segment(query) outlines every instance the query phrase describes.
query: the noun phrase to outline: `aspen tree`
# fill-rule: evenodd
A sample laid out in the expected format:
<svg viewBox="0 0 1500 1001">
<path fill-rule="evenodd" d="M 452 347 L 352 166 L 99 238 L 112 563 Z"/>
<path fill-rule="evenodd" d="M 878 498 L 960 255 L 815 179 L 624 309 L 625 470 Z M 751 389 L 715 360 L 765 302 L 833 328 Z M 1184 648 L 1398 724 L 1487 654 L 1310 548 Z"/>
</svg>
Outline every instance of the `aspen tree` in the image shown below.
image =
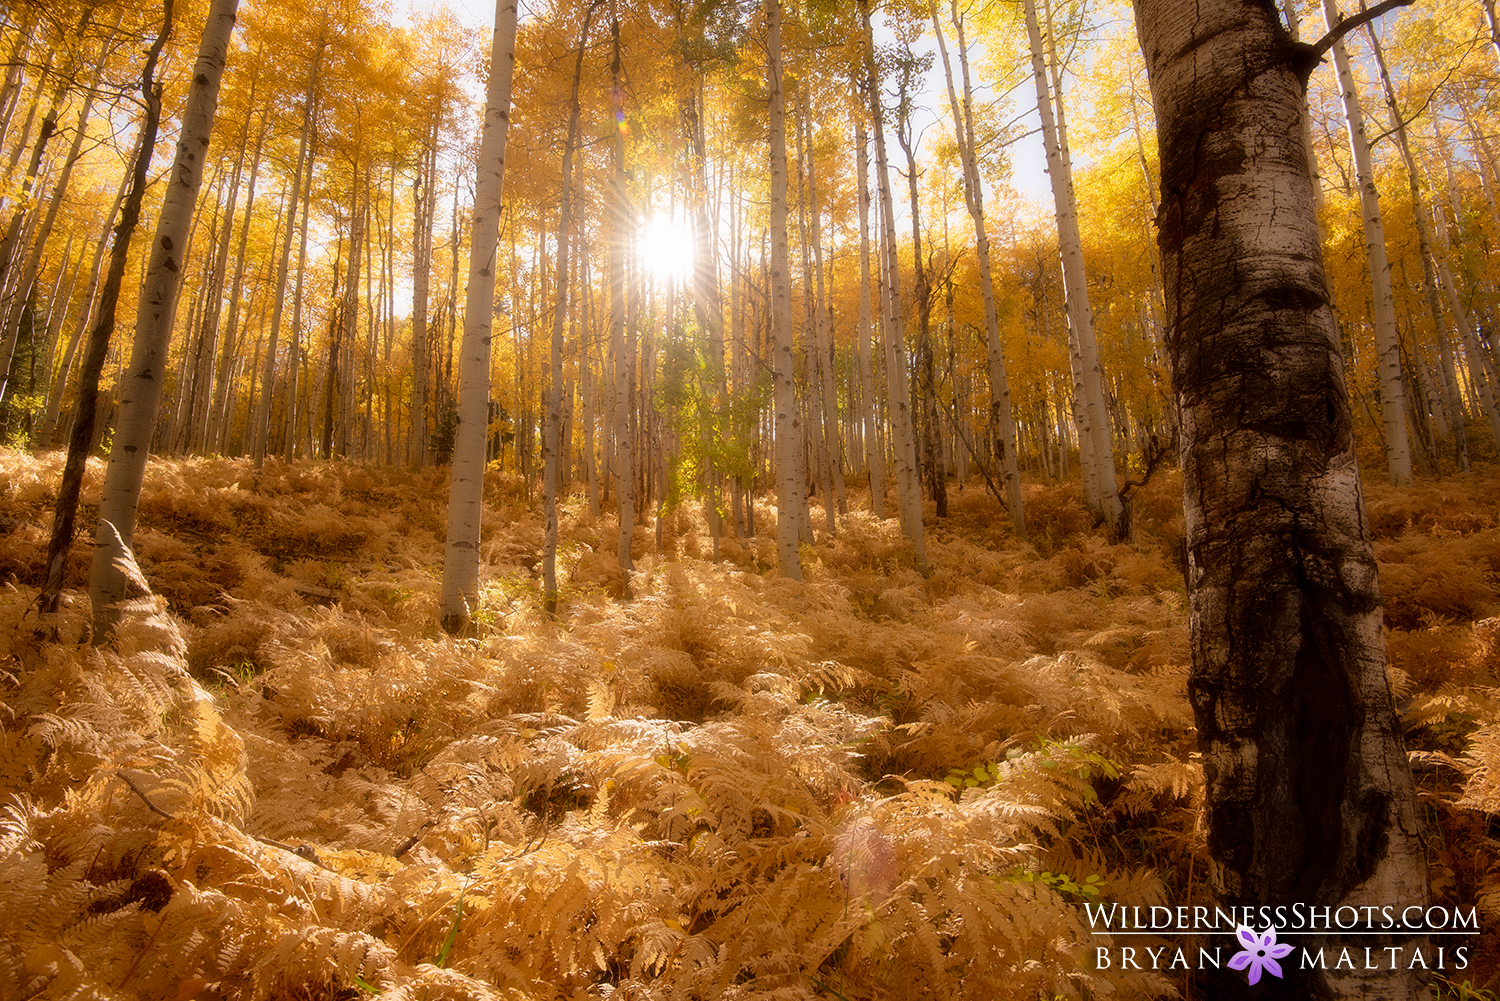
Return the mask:
<svg viewBox="0 0 1500 1001">
<path fill-rule="evenodd" d="M 785 101 L 781 42 L 782 0 L 765 0 L 767 47 L 767 82 L 769 98 L 769 148 L 771 181 L 770 238 L 771 319 L 773 347 L 776 476 L 778 487 L 777 551 L 781 573 L 792 580 L 801 580 L 799 533 L 805 486 L 800 470 L 801 428 L 795 392 L 787 224 L 788 202 L 788 172 L 785 132 Z"/>
<path fill-rule="evenodd" d="M 1427 212 L 1427 201 L 1421 190 L 1419 171 L 1413 155 L 1405 121 L 1401 115 L 1392 81 L 1385 62 L 1383 50 L 1371 24 L 1365 25 L 1379 75 L 1389 119 L 1408 176 L 1408 190 L 1412 200 L 1419 252 L 1424 276 L 1423 291 L 1433 323 L 1434 336 L 1443 350 L 1448 350 L 1449 336 L 1439 297 L 1439 282 Z M 1442 401 L 1454 415 L 1455 451 L 1459 466 L 1467 472 L 1468 466 L 1464 417 L 1455 395 Z M 1418 372 L 1425 369 L 1418 358 Z"/>
<path fill-rule="evenodd" d="M 333 425 L 336 410 L 338 432 L 336 440 L 329 440 L 331 427 L 325 427 L 325 452 L 332 448 L 338 456 L 346 456 L 348 448 L 349 422 L 352 411 L 352 388 L 355 378 L 351 363 L 354 344 L 358 336 L 358 320 L 359 286 L 367 211 L 367 205 L 359 204 L 359 185 L 357 174 L 351 184 L 354 201 L 348 257 L 339 323 L 341 330 L 329 357 L 329 397 L 326 403 L 326 425 Z M 335 372 L 342 372 L 341 378 L 335 378 Z"/>
<path fill-rule="evenodd" d="M 73 68 L 58 73 L 56 82 L 49 92 L 48 109 L 44 114 L 21 184 L 15 209 L 0 241 L 0 280 L 5 288 L 14 285 L 15 276 L 12 267 L 18 245 L 24 236 L 23 223 L 33 217 L 31 199 L 36 187 L 46 149 L 58 131 L 58 121 Z M 8 372 L 14 348 L 14 338 L 7 338 L 8 343 L 0 352 L 0 397 L 4 391 L 4 380 Z M 29 138 L 31 115 L 27 121 L 5 176 L 12 175 Z M 33 116 L 43 94 L 41 86 L 47 74 L 45 69 L 39 78 L 32 111 Z M 92 9 L 87 7 L 75 30 L 81 34 L 92 14 Z M 47 68 L 51 66 L 53 53 L 49 50 Z"/>
<path fill-rule="evenodd" d="M 984 215 L 983 189 L 979 177 L 973 125 L 972 98 L 967 49 L 962 20 L 957 8 L 957 0 L 952 0 L 952 22 L 957 30 L 958 52 L 963 84 L 962 104 L 957 95 L 946 42 L 938 16 L 936 0 L 930 0 L 929 8 L 944 69 L 948 95 L 963 171 L 965 203 L 974 225 L 980 288 L 985 320 L 988 376 L 991 394 L 989 428 L 997 470 L 1005 478 L 1007 506 L 1016 536 L 1025 538 L 1026 534 L 1016 438 L 1016 428 L 994 294 L 990 247 Z"/>
<path fill-rule="evenodd" d="M 413 301 L 411 319 L 411 357 L 412 361 L 411 430 L 407 462 L 411 469 L 419 469 L 426 462 L 429 376 L 429 302 L 430 276 L 433 252 L 433 231 L 436 200 L 436 157 L 440 114 L 434 111 L 423 136 L 422 161 L 418 169 L 413 200 Z"/>
<path fill-rule="evenodd" d="M 104 258 L 110 247 L 109 235 L 119 217 L 134 172 L 132 168 L 123 173 L 114 199 L 97 242 L 87 285 L 81 300 L 80 312 L 48 395 L 44 419 L 36 437 L 37 445 L 42 448 L 50 447 L 53 441 L 72 365 L 89 323 L 95 313 Z"/>
<path fill-rule="evenodd" d="M 480 534 L 490 393 L 490 373 L 494 315 L 494 302 L 506 151 L 509 131 L 517 18 L 517 0 L 496 0 L 484 123 L 477 163 L 459 379 L 457 423 L 449 494 L 448 523 L 440 608 L 441 626 L 452 635 L 467 629 L 473 612 L 479 606 Z"/>
<path fill-rule="evenodd" d="M 1113 536 L 1129 535 L 1128 517 L 1118 494 L 1112 441 L 1093 326 L 1065 128 L 1059 113 L 1062 107 L 1061 93 L 1052 94 L 1035 0 L 1023 0 L 1050 183 L 1053 194 L 1070 339 L 1073 344 L 1073 369 L 1080 447 L 1087 496 Z"/>
<path fill-rule="evenodd" d="M 69 186 L 71 176 L 82 151 L 87 132 L 87 126 L 98 92 L 98 85 L 109 46 L 104 45 L 92 73 L 92 82 L 87 90 L 74 127 L 74 135 L 55 184 L 46 212 L 35 232 L 32 249 L 24 269 L 14 287 L 13 306 L 6 321 L 3 342 L 0 346 L 0 398 L 5 395 L 7 378 L 15 352 L 23 311 L 37 278 L 44 253 Z"/>
<path fill-rule="evenodd" d="M 579 93 L 584 55 L 593 14 L 600 0 L 596 0 L 587 8 L 580 34 L 571 91 L 568 130 L 563 159 L 556 261 L 557 286 L 550 345 L 550 377 L 547 395 L 543 442 L 544 458 L 543 488 L 544 498 L 543 607 L 549 615 L 555 613 L 557 601 L 556 556 L 558 532 L 557 496 L 558 490 L 562 416 L 564 327 L 569 310 L 571 285 L 569 267 L 572 230 L 573 170 L 581 110 Z"/>
<path fill-rule="evenodd" d="M 303 97 L 303 119 L 296 165 L 290 183 L 287 208 L 281 216 L 285 221 L 279 255 L 264 367 L 260 380 L 260 397 L 253 422 L 251 456 L 255 469 L 262 468 L 269 446 L 272 397 L 275 382 L 276 356 L 284 307 L 294 227 L 291 222 L 297 217 L 304 170 L 310 171 L 308 160 L 323 52 L 326 44 L 326 19 L 318 37 L 309 72 L 308 84 Z"/>
<path fill-rule="evenodd" d="M 857 191 L 859 216 L 860 292 L 860 316 L 856 335 L 861 393 L 860 421 L 863 427 L 866 466 L 871 493 L 872 509 L 877 518 L 885 518 L 885 458 L 875 418 L 875 395 L 871 356 L 872 340 L 876 337 L 873 318 L 870 260 L 869 220 L 870 208 L 868 132 L 863 109 L 855 108 L 853 112 L 856 128 Z"/>
<path fill-rule="evenodd" d="M 209 9 L 182 118 L 176 158 L 171 169 L 138 308 L 135 343 L 130 363 L 121 380 L 120 414 L 103 488 L 89 590 L 95 624 L 94 641 L 102 642 L 118 619 L 117 603 L 124 596 L 126 579 L 117 562 L 131 545 L 150 442 L 160 404 L 168 344 L 185 262 L 180 256 L 195 209 L 216 109 L 220 83 L 228 53 L 238 0 L 213 0 Z"/>
<path fill-rule="evenodd" d="M 797 171 L 797 238 L 802 268 L 802 341 L 807 391 L 804 410 L 803 462 L 811 467 L 824 508 L 826 530 L 830 536 L 836 534 L 836 514 L 833 499 L 833 488 L 823 413 L 823 394 L 821 334 L 816 331 L 821 319 L 821 296 L 815 293 L 813 254 L 815 240 L 809 238 L 807 218 L 809 201 L 813 201 L 808 143 L 805 136 L 806 116 L 805 98 L 807 80 L 797 81 L 798 100 L 793 109 Z M 811 533 L 811 512 L 809 506 L 806 532 Z"/>
<path fill-rule="evenodd" d="M 831 534 L 835 525 L 832 507 L 835 503 L 840 511 L 847 512 L 841 440 L 839 434 L 837 386 L 834 375 L 835 353 L 829 324 L 830 310 L 825 284 L 823 249 L 822 217 L 812 132 L 812 120 L 808 103 L 809 80 L 804 79 L 801 91 L 802 121 L 805 137 L 809 211 L 815 317 L 813 325 L 814 337 L 812 349 L 818 363 L 809 373 L 816 372 L 819 383 L 823 435 L 822 450 L 831 490 L 824 499 L 829 508 L 826 520 Z"/>
<path fill-rule="evenodd" d="M 883 311 L 882 334 L 886 358 L 887 384 L 897 500 L 904 533 L 913 544 L 917 565 L 926 571 L 926 552 L 902 319 L 894 217 L 884 134 L 884 117 L 880 95 L 881 85 L 874 58 L 873 33 L 869 0 L 858 0 L 862 21 L 866 96 L 870 106 L 872 136 L 875 140 L 876 186 L 880 201 L 881 264 L 883 272 Z"/>
<path fill-rule="evenodd" d="M 1371 278 L 1372 312 L 1381 400 L 1381 415 L 1389 479 L 1396 485 L 1409 485 L 1412 477 L 1410 448 L 1406 428 L 1406 401 L 1401 369 L 1400 349 L 1396 326 L 1394 291 L 1370 148 L 1366 136 L 1363 114 L 1347 51 L 1341 42 L 1334 42 L 1333 52 L 1348 129 L 1349 140 L 1361 205 L 1366 254 Z M 1328 27 L 1331 32 L 1343 20 L 1335 0 L 1323 0 L 1323 9 Z"/>
<path fill-rule="evenodd" d="M 66 558 L 74 539 L 78 504 L 87 460 L 92 449 L 96 423 L 99 380 L 114 331 L 117 304 L 129 256 L 130 245 L 138 222 L 160 120 L 162 87 L 155 77 L 158 59 L 174 27 L 173 0 L 164 0 L 162 25 L 147 54 L 139 80 L 145 110 L 129 172 L 115 201 L 119 219 L 110 253 L 110 264 L 96 310 L 97 321 L 90 331 L 80 371 L 66 458 L 58 493 L 43 582 L 36 602 L 44 614 L 58 611 Z"/>
<path fill-rule="evenodd" d="M 245 157 L 247 153 L 248 119 L 247 115 L 231 180 L 224 221 L 208 280 L 207 306 L 202 319 L 193 362 L 193 381 L 192 405 L 183 439 L 184 450 L 190 452 L 205 452 L 214 392 L 214 363 L 220 332 L 223 292 Z M 258 74 L 252 74 L 250 90 L 246 102 L 247 109 L 253 105 Z M 257 165 L 252 163 L 252 174 Z"/>
<path fill-rule="evenodd" d="M 251 170 L 248 182 L 244 218 L 237 247 L 234 274 L 231 284 L 229 306 L 221 337 L 222 345 L 216 377 L 216 400 L 211 410 L 205 441 L 205 450 L 211 452 L 226 452 L 228 429 L 228 401 L 232 386 L 231 372 L 236 356 L 238 320 L 243 292 L 247 244 L 253 218 L 256 190 L 264 144 L 268 132 L 271 108 L 269 102 L 262 116 L 251 162 Z"/>
<path fill-rule="evenodd" d="M 39 223 L 30 200 L 38 183 L 45 151 L 58 130 L 59 118 L 71 72 L 59 74 L 21 185 L 21 196 L 0 244 L 0 287 L 11 305 L 4 322 L 4 333 L 0 340 L 0 398 L 4 397 L 21 324 L 21 316 L 26 307 L 44 247 L 81 148 L 88 115 L 95 96 L 95 85 L 88 90 L 80 123 L 44 220 Z M 93 75 L 96 85 L 109 48 L 106 44 L 102 49 Z M 21 249 L 34 233 L 36 246 L 33 254 L 25 254 Z M 29 262 L 20 275 L 13 264 L 24 256 Z M 92 13 L 87 8 L 77 30 L 81 32 Z"/>
<path fill-rule="evenodd" d="M 932 298 L 931 280 L 924 254 L 918 182 L 919 175 L 911 132 L 912 90 L 915 86 L 915 78 L 922 69 L 921 62 L 907 49 L 901 60 L 896 136 L 907 161 L 907 177 L 912 228 L 914 293 L 918 321 L 916 371 L 922 395 L 919 441 L 922 454 L 921 468 L 925 469 L 929 492 L 935 503 L 936 516 L 943 519 L 948 515 L 945 465 L 943 460 L 935 385 L 931 324 Z"/>
<path fill-rule="evenodd" d="M 301 369 L 308 357 L 302 346 L 302 318 L 304 302 L 304 288 L 311 216 L 315 153 L 313 142 L 317 134 L 314 130 L 309 135 L 305 181 L 301 201 L 301 221 L 299 229 L 298 256 L 292 299 L 291 336 L 288 355 L 283 460 L 289 464 L 295 459 L 298 442 L 299 387 L 305 394 L 308 381 L 301 378 Z M 317 102 L 306 110 L 310 120 L 316 118 Z M 311 414 L 307 423 L 311 426 Z"/>
<path fill-rule="evenodd" d="M 1353 422 L 1324 269 L 1300 120 L 1306 79 L 1321 49 L 1289 42 L 1272 5 L 1205 0 L 1188 19 L 1174 0 L 1135 0 L 1136 22 L 1156 107 L 1164 199 L 1159 225 L 1167 308 L 1166 335 L 1181 423 L 1193 661 L 1188 686 L 1204 760 L 1209 844 L 1215 889 L 1229 907 L 1299 904 L 1339 907 L 1421 906 L 1427 901 L 1426 866 L 1409 766 L 1386 675 L 1380 593 L 1354 449 Z M 1426 998 L 1425 974 L 1383 962 L 1345 965 L 1285 964 L 1283 978 L 1253 988 L 1230 968 L 1204 970 L 1206 996 L 1218 998 Z M 1409 946 L 1413 939 L 1334 933 L 1298 939 L 1303 949 L 1385 956 L 1387 945 Z"/>
<path fill-rule="evenodd" d="M 619 522 L 616 551 L 619 568 L 628 574 L 633 568 L 631 544 L 635 520 L 635 453 L 631 425 L 630 387 L 633 370 L 633 351 L 627 352 L 626 251 L 630 229 L 630 212 L 624 164 L 625 96 L 620 48 L 620 28 L 617 8 L 612 6 L 611 104 L 615 119 L 611 149 L 612 169 L 610 191 L 608 270 L 610 317 L 610 353 L 615 362 L 612 383 L 613 406 L 614 458 L 613 470 Z"/>
</svg>

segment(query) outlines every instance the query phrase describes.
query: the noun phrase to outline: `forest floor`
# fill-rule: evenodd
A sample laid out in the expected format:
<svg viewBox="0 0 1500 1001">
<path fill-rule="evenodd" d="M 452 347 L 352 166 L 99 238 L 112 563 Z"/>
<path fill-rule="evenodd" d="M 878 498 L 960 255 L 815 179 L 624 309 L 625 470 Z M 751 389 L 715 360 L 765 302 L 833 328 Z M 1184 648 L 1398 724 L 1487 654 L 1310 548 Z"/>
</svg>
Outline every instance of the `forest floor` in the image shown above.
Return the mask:
<svg viewBox="0 0 1500 1001">
<path fill-rule="evenodd" d="M 513 477 L 490 473 L 483 547 L 485 587 L 475 638 L 453 640 L 437 628 L 447 470 L 413 473 L 318 462 L 253 470 L 240 460 L 152 461 L 135 534 L 143 579 L 112 650 L 87 644 L 87 596 L 70 590 L 59 615 L 39 618 L 34 603 L 62 456 L 0 455 L 0 997 L 200 998 L 1001 998 L 1202 996 L 1182 971 L 1097 969 L 1085 903 L 1208 903 L 1200 773 L 1185 686 L 1190 644 L 1182 572 L 1180 478 L 1162 476 L 1135 499 L 1136 543 L 1112 546 L 1093 530 L 1073 484 L 1027 487 L 1030 544 L 1020 542 L 979 487 L 952 494 L 950 518 L 929 526 L 929 574 L 920 574 L 894 520 L 877 521 L 856 496 L 835 537 L 803 549 L 804 583 L 774 571 L 774 507 L 761 503 L 756 539 L 724 541 L 718 565 L 699 517 L 683 510 L 635 533 L 635 575 L 614 568 L 614 524 L 575 498 L 562 514 L 558 616 L 540 611 L 541 507 Z M 1434 897 L 1500 927 L 1500 491 L 1500 469 L 1400 489 L 1366 484 L 1386 603 L 1391 676 L 1414 755 Z M 1441 971 L 1443 996 L 1500 987 L 1500 935 L 1486 934 L 1464 968 Z M 101 466 L 91 465 L 82 524 L 92 525 Z M 89 545 L 80 541 L 69 560 L 69 581 L 86 578 Z"/>
</svg>

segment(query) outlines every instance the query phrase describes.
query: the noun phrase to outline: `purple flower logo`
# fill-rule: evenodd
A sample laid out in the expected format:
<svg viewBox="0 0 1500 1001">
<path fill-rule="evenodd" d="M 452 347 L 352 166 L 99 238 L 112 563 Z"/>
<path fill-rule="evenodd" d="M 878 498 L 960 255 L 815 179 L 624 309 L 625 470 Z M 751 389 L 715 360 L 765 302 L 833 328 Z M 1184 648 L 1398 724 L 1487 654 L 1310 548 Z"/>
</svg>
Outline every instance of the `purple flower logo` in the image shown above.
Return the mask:
<svg viewBox="0 0 1500 1001">
<path fill-rule="evenodd" d="M 1269 927 L 1263 935 L 1259 935 L 1250 927 L 1242 925 L 1237 928 L 1236 935 L 1243 948 L 1231 958 L 1228 965 L 1233 970 L 1243 970 L 1249 967 L 1248 982 L 1252 986 L 1258 983 L 1263 969 L 1278 978 L 1284 977 L 1281 967 L 1277 961 L 1294 951 L 1292 945 L 1276 943 L 1276 927 Z"/>
</svg>

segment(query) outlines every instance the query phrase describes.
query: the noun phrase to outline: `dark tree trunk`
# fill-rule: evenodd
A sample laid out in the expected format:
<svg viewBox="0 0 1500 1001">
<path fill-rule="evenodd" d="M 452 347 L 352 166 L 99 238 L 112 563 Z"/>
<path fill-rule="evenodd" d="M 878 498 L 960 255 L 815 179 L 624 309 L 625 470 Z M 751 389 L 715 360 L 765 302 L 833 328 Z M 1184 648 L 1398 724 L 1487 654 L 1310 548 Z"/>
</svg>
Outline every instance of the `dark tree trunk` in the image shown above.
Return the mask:
<svg viewBox="0 0 1500 1001">
<path fill-rule="evenodd" d="M 1271 3 L 1204 2 L 1192 19 L 1173 0 L 1134 0 L 1155 101 L 1163 174 L 1159 240 L 1166 279 L 1167 341 L 1181 425 L 1194 660 L 1189 683 L 1207 782 L 1209 837 L 1217 892 L 1234 905 L 1404 906 L 1426 902 L 1427 886 L 1410 773 L 1385 674 L 1380 593 L 1355 457 L 1350 406 L 1324 271 L 1300 119 L 1311 48 L 1290 42 Z M 1253 989 L 1242 972 L 1207 970 L 1213 998 L 1406 998 L 1426 995 L 1407 968 L 1419 938 L 1367 935 L 1292 938 L 1299 950 L 1282 962 L 1284 980 L 1265 975 Z M 1305 969 L 1302 953 L 1323 948 L 1327 969 Z M 1354 969 L 1334 967 L 1344 946 L 1361 958 Z M 1406 956 L 1391 970 L 1389 945 Z"/>
</svg>

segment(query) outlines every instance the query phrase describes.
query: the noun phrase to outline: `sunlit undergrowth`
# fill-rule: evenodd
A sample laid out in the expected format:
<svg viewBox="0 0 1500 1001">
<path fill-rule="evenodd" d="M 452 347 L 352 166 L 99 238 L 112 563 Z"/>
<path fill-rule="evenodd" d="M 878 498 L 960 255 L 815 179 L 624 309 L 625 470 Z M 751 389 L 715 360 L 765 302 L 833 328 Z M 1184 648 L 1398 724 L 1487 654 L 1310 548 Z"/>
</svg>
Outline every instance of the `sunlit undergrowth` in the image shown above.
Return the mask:
<svg viewBox="0 0 1500 1001">
<path fill-rule="evenodd" d="M 1106 544 L 1068 485 L 1028 488 L 1032 543 L 1018 543 L 981 490 L 955 493 L 946 522 L 928 521 L 930 573 L 921 575 L 896 525 L 855 509 L 804 555 L 804 583 L 779 577 L 770 536 L 723 542 L 718 566 L 700 514 L 682 510 L 635 534 L 636 574 L 627 581 L 613 565 L 614 524 L 575 500 L 563 515 L 558 618 L 540 612 L 541 518 L 518 480 L 491 473 L 477 636 L 455 641 L 436 629 L 445 474 L 270 463 L 258 477 L 239 461 L 156 462 L 150 467 L 136 543 L 143 576 L 116 651 L 88 646 L 86 597 L 73 590 L 52 621 L 31 609 L 61 458 L 0 452 L 0 774 L 0 997 L 56 997 L 1013 998 L 1174 996 L 1186 985 L 1162 972 L 1094 969 L 1084 903 L 1204 903 L 1208 877 L 1186 676 L 1189 659 L 1178 480 L 1166 476 L 1135 499 L 1136 544 Z M 1500 921 L 1500 589 L 1500 475 L 1486 473 L 1400 491 L 1371 484 L 1367 494 L 1387 599 L 1392 676 L 1409 726 L 1437 897 Z M 88 547 L 78 544 L 69 579 L 82 587 Z M 1474 965 L 1495 975 L 1494 945 Z M 756 525 L 775 524 L 763 501 Z"/>
</svg>

